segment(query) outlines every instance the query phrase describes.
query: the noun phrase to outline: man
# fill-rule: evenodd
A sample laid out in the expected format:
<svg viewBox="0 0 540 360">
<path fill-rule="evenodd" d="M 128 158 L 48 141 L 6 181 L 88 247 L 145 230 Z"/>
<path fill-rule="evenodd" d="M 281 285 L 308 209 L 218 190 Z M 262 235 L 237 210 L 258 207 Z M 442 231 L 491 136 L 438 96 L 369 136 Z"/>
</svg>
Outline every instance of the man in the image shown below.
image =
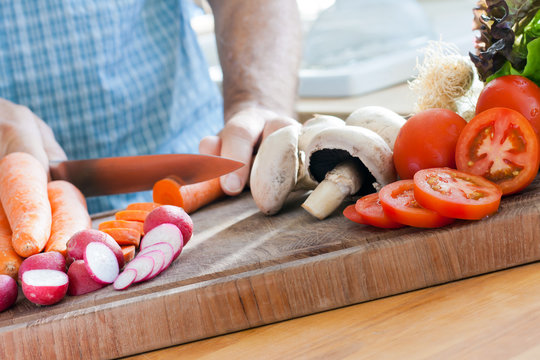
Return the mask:
<svg viewBox="0 0 540 360">
<path fill-rule="evenodd" d="M 217 154 L 250 164 L 258 143 L 269 133 L 292 122 L 300 54 L 301 32 L 296 1 L 290 0 L 209 0 L 215 20 L 216 37 L 223 73 L 223 99 L 208 76 L 207 67 L 189 22 L 190 2 L 186 0 L 122 0 L 113 1 L 37 0 L 13 1 L 2 2 L 0 9 L 0 145 L 0 156 L 15 151 L 29 151 L 46 166 L 49 161 L 67 157 L 71 159 L 158 153 L 197 152 Z M 130 194 L 88 199 L 90 212 L 123 207 L 126 201 L 148 201 L 148 194 Z M 248 166 L 220 179 L 223 190 L 231 196 L 242 192 L 249 175 Z"/>
</svg>

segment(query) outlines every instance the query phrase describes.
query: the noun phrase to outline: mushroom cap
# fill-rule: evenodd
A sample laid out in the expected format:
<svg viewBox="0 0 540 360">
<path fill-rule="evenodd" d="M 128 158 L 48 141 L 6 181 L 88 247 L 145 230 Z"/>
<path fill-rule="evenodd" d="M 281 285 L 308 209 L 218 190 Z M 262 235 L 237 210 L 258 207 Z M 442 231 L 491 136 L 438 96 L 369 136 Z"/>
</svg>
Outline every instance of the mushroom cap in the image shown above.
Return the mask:
<svg viewBox="0 0 540 360">
<path fill-rule="evenodd" d="M 299 165 L 298 154 L 298 137 L 300 130 L 300 126 L 295 124 L 284 127 L 277 130 L 265 138 L 259 148 L 254 160 L 250 176 L 250 190 L 253 198 L 260 211 L 268 215 L 276 214 L 280 210 L 289 194 L 294 188 L 297 181 L 297 174 Z"/>
<path fill-rule="evenodd" d="M 311 141 L 306 150 L 306 166 L 313 180 L 320 182 L 324 179 L 325 175 L 338 164 L 353 157 L 363 180 L 362 190 L 368 186 L 369 193 L 397 179 L 396 173 L 393 162 L 392 151 L 383 138 L 373 131 L 366 128 L 354 126 L 345 126 L 338 128 L 330 128 L 320 131 Z"/>
<path fill-rule="evenodd" d="M 367 106 L 358 109 L 349 115 L 345 121 L 346 125 L 360 126 L 372 130 L 381 136 L 393 151 L 395 140 L 401 128 L 405 124 L 406 120 L 402 116 L 387 108 L 380 106 Z"/>
<path fill-rule="evenodd" d="M 345 121 L 340 118 L 333 116 L 329 115 L 325 115 L 315 114 L 312 118 L 304 122 L 299 137 L 298 143 L 298 147 L 300 151 L 304 151 L 307 146 L 311 141 L 312 138 L 320 131 L 327 128 L 334 127 L 341 127 L 345 125 Z"/>
<path fill-rule="evenodd" d="M 315 188 L 317 184 L 310 176 L 305 165 L 305 150 L 307 146 L 311 141 L 312 138 L 319 132 L 324 129 L 332 127 L 340 127 L 345 126 L 345 122 L 336 116 L 315 114 L 312 118 L 304 122 L 299 134 L 298 143 L 298 155 L 300 163 L 298 169 L 298 177 L 296 189 L 303 189 L 310 190 Z"/>
</svg>

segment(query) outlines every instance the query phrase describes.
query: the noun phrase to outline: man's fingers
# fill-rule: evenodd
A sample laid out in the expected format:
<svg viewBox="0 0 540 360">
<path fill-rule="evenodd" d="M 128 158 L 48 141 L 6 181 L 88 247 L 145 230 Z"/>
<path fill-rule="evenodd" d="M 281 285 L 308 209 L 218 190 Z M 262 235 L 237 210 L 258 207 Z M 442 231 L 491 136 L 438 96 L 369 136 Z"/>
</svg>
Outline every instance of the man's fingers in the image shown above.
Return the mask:
<svg viewBox="0 0 540 360">
<path fill-rule="evenodd" d="M 44 150 L 49 160 L 66 160 L 67 156 L 61 146 L 57 142 L 54 136 L 52 129 L 44 122 L 36 116 L 34 116 L 37 126 L 40 132 Z"/>
<path fill-rule="evenodd" d="M 211 155 L 215 155 L 219 156 L 220 155 L 221 147 L 221 139 L 217 136 L 206 136 L 200 141 L 199 146 L 199 152 L 200 154 Z"/>
<path fill-rule="evenodd" d="M 262 134 L 266 120 L 256 111 L 245 110 L 240 112 L 231 118 L 226 124 L 220 135 L 222 141 L 221 148 L 221 156 L 242 162 L 245 166 L 236 171 L 221 178 L 221 184 L 224 192 L 229 195 L 238 195 L 243 189 L 248 180 L 251 162 L 255 146 Z"/>
<path fill-rule="evenodd" d="M 292 118 L 288 117 L 274 117 L 273 119 L 267 120 L 263 131 L 263 135 L 262 139 L 264 139 L 269 135 L 279 129 L 286 126 L 293 125 L 301 126 L 299 122 Z"/>
</svg>

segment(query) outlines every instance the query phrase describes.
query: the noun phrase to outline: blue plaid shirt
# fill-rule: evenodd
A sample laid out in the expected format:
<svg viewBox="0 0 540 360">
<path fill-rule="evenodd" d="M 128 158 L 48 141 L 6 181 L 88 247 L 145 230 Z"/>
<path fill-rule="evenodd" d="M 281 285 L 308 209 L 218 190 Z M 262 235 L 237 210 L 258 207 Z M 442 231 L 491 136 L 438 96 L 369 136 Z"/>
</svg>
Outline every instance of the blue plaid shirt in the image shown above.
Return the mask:
<svg viewBox="0 0 540 360">
<path fill-rule="evenodd" d="M 199 141 L 203 136 L 217 133 L 223 124 L 222 101 L 219 91 L 209 78 L 206 64 L 189 21 L 192 3 L 185 0 L 2 0 L 0 8 L 0 97 L 28 107 L 51 126 L 58 141 L 71 159 L 129 155 L 183 152 L 193 153 L 197 151 Z M 150 191 L 134 194 L 89 198 L 88 203 L 90 212 L 124 207 L 127 201 L 151 201 Z"/>
</svg>

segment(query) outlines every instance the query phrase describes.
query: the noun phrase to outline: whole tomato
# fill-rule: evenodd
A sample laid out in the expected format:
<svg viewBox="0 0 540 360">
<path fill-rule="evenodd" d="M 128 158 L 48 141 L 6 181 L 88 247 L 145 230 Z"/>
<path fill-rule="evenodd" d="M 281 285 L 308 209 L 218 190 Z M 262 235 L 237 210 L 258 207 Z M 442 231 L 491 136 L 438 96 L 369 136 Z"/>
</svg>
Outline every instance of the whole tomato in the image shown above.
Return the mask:
<svg viewBox="0 0 540 360">
<path fill-rule="evenodd" d="M 446 167 L 455 168 L 455 151 L 457 140 L 461 132 L 467 123 L 463 118 L 454 112 L 446 109 L 429 109 L 418 113 L 411 117 L 403 126 L 397 136 L 394 147 L 394 163 L 400 179 L 412 179 L 416 172 L 423 169 L 438 167 Z"/>
<path fill-rule="evenodd" d="M 490 108 L 499 107 L 509 108 L 519 112 L 530 122 L 537 136 L 540 136 L 540 88 L 532 81 L 524 77 L 517 75 L 508 75 L 496 78 L 487 83 L 479 96 L 476 107 L 476 115 Z"/>
</svg>

